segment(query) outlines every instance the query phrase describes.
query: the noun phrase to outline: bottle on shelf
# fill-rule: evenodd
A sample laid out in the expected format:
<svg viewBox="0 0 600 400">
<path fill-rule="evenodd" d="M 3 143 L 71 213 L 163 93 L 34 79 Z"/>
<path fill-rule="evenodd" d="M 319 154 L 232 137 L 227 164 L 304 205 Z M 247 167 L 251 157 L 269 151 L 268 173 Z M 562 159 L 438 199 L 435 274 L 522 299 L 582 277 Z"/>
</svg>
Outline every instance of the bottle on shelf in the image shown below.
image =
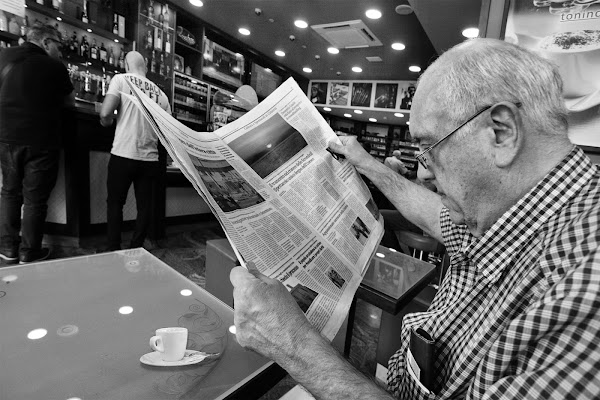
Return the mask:
<svg viewBox="0 0 600 400">
<path fill-rule="evenodd" d="M 124 57 L 125 53 L 123 49 L 121 49 L 121 50 L 118 62 L 118 67 L 121 69 L 125 69 L 125 61 Z"/>
<path fill-rule="evenodd" d="M 90 93 L 91 91 L 91 75 L 89 69 L 87 69 L 85 74 L 84 77 L 84 92 L 86 93 Z"/>
<path fill-rule="evenodd" d="M 156 73 L 156 63 L 157 65 L 156 51 L 154 50 L 152 50 L 152 54 L 150 64 L 150 72 L 152 73 Z"/>
<path fill-rule="evenodd" d="M 161 53 L 160 60 L 159 69 L 159 73 L 161 76 L 165 76 L 166 75 L 164 57 L 164 53 Z"/>
<path fill-rule="evenodd" d="M 100 47 L 99 54 L 100 61 L 103 63 L 106 63 L 108 58 L 108 54 L 103 42 L 102 42 Z"/>
<path fill-rule="evenodd" d="M 154 47 L 153 42 L 154 42 L 153 35 L 151 30 L 148 30 L 146 37 L 146 49 L 151 49 Z"/>
<path fill-rule="evenodd" d="M 73 33 L 69 42 L 69 52 L 72 54 L 77 54 L 78 52 L 78 42 L 77 35 L 76 31 L 73 31 Z"/>
<path fill-rule="evenodd" d="M 154 13 L 153 0 L 149 0 L 149 4 L 147 9 L 148 19 L 146 23 L 147 25 L 154 20 Z"/>
<path fill-rule="evenodd" d="M 167 3 L 164 7 L 163 20 L 163 28 L 166 30 L 164 31 L 168 30 L 170 21 L 170 18 L 169 7 Z"/>
<path fill-rule="evenodd" d="M 161 28 L 154 28 L 154 48 L 157 50 L 162 51 L 163 37 L 163 32 Z"/>
<path fill-rule="evenodd" d="M 112 45 L 109 50 L 108 59 L 108 64 L 112 66 L 116 66 L 117 64 L 115 60 L 113 49 Z"/>
<path fill-rule="evenodd" d="M 158 21 L 161 28 L 163 27 L 164 19 L 163 11 L 163 7 L 161 4 L 159 8 Z"/>
<path fill-rule="evenodd" d="M 89 44 L 88 44 L 86 35 L 83 35 L 79 48 L 79 52 L 80 56 L 87 59 L 89 56 Z"/>
<path fill-rule="evenodd" d="M 96 60 L 98 60 L 98 49 L 95 37 L 92 42 L 92 44 L 90 48 L 90 58 Z"/>
<path fill-rule="evenodd" d="M 170 34 L 167 32 L 164 33 L 165 41 L 165 51 L 166 53 L 170 53 L 171 51 Z"/>
<path fill-rule="evenodd" d="M 81 21 L 84 23 L 89 23 L 89 20 L 87 10 L 87 0 L 83 0 L 83 9 L 81 17 Z"/>
<path fill-rule="evenodd" d="M 113 17 L 113 20 L 112 33 L 116 35 L 119 35 L 118 18 L 118 14 L 115 13 Z"/>
<path fill-rule="evenodd" d="M 106 95 L 108 87 L 108 82 L 106 72 L 104 66 L 102 69 L 103 73 L 101 83 L 101 90 L 100 92 L 103 99 Z"/>
</svg>

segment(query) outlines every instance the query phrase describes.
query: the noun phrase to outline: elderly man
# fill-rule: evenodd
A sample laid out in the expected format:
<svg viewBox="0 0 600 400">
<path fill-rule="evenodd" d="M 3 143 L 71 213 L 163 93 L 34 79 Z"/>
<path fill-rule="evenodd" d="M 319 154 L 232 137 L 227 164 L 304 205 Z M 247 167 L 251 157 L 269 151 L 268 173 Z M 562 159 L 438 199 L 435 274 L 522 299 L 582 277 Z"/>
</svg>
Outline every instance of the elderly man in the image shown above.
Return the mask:
<svg viewBox="0 0 600 400">
<path fill-rule="evenodd" d="M 580 149 L 568 142 L 566 112 L 561 98 L 562 82 L 555 67 L 540 57 L 521 48 L 500 41 L 479 39 L 460 44 L 444 54 L 424 72 L 414 99 L 411 117 L 411 133 L 421 146 L 419 177 L 436 185 L 437 194 L 412 183 L 368 156 L 353 138 L 341 137 L 342 144 L 330 144 L 332 150 L 342 154 L 376 185 L 408 219 L 445 244 L 452 258 L 451 267 L 428 311 L 405 316 L 400 350 L 390 359 L 388 381 L 390 391 L 401 399 L 467 398 L 485 399 L 598 398 L 600 394 L 600 258 L 598 226 L 600 219 L 600 173 Z M 326 399 L 383 399 L 389 396 L 352 368 L 308 323 L 282 285 L 259 274 L 236 267 L 231 274 L 234 290 L 237 338 L 240 343 L 275 360 L 316 397 Z M 429 390 L 410 372 L 407 351 L 410 332 L 418 327 L 429 333 L 435 343 L 434 378 Z"/>
</svg>

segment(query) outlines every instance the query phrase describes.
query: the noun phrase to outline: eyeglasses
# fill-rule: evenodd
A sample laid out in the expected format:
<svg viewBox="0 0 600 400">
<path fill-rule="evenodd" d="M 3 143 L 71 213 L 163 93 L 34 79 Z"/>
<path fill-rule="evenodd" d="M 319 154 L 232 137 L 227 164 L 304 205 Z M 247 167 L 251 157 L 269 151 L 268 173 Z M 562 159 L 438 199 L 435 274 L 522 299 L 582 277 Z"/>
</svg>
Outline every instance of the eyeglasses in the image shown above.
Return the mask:
<svg viewBox="0 0 600 400">
<path fill-rule="evenodd" d="M 453 134 L 458 131 L 481 114 L 487 110 L 493 107 L 493 105 L 489 105 L 484 107 L 478 111 L 476 113 L 455 129 L 421 152 L 415 155 L 415 159 L 419 162 L 424 169 L 428 169 L 428 160 L 426 154 L 445 140 Z M 523 103 L 518 102 L 514 103 L 517 107 L 521 107 Z"/>
</svg>

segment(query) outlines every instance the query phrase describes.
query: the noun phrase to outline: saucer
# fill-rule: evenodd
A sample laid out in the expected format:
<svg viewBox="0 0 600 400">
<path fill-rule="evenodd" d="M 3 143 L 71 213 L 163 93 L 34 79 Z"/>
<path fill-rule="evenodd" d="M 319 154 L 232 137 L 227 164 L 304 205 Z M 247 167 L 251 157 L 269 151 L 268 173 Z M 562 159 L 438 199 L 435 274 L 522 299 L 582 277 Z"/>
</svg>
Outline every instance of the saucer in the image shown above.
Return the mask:
<svg viewBox="0 0 600 400">
<path fill-rule="evenodd" d="M 186 350 L 184 356 L 181 360 L 175 361 L 166 361 L 162 360 L 160 352 L 156 351 L 145 354 L 140 358 L 140 362 L 147 365 L 154 366 L 169 366 L 167 367 L 178 366 L 191 365 L 196 364 L 206 359 L 210 359 L 211 360 L 219 356 L 219 353 L 213 354 L 206 353 L 193 350 Z"/>
</svg>

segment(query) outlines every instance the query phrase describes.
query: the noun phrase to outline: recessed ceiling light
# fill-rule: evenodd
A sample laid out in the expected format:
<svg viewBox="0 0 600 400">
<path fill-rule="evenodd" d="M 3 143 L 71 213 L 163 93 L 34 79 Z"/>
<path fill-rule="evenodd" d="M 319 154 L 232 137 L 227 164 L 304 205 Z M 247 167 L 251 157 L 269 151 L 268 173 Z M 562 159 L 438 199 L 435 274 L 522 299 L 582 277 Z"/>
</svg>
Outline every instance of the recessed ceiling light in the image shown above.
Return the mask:
<svg viewBox="0 0 600 400">
<path fill-rule="evenodd" d="M 405 45 L 402 43 L 398 42 L 391 44 L 392 49 L 397 50 L 403 50 L 405 49 Z"/>
<path fill-rule="evenodd" d="M 334 47 L 330 47 L 326 50 L 330 53 L 333 54 L 337 54 L 339 53 L 339 49 L 338 49 Z"/>
<path fill-rule="evenodd" d="M 308 23 L 306 21 L 302 20 L 296 20 L 294 23 L 296 27 L 303 29 L 304 29 L 308 27 Z"/>
<path fill-rule="evenodd" d="M 271 72 L 273 71 L 269 68 L 265 68 L 265 71 L 270 72 Z"/>
<path fill-rule="evenodd" d="M 400 113 L 394 113 L 394 116 L 401 118 L 404 117 L 404 114 Z"/>
<path fill-rule="evenodd" d="M 239 28 L 238 31 L 240 34 L 245 35 L 250 35 L 250 30 L 249 30 L 246 28 Z"/>
<path fill-rule="evenodd" d="M 92 29 L 88 28 L 87 27 L 87 32 L 92 33 Z"/>
<path fill-rule="evenodd" d="M 327 107 L 324 107 L 323 110 L 328 112 L 331 111 L 331 108 Z"/>
<path fill-rule="evenodd" d="M 412 72 L 420 72 L 421 70 L 422 69 L 418 66 L 412 65 L 413 66 L 409 66 L 409 70 Z"/>
<path fill-rule="evenodd" d="M 354 66 L 353 68 L 352 66 L 352 71 L 358 73 L 362 72 L 362 68 L 358 67 L 359 66 Z"/>
<path fill-rule="evenodd" d="M 377 19 L 381 18 L 382 15 L 380 11 L 375 9 L 368 9 L 365 14 L 368 18 L 373 19 Z"/>
<path fill-rule="evenodd" d="M 369 118 L 369 121 L 372 122 L 377 122 L 377 119 L 373 118 Z"/>
<path fill-rule="evenodd" d="M 462 31 L 462 35 L 467 38 L 474 38 L 478 37 L 479 33 L 479 32 L 478 28 L 470 27 L 471 28 L 467 28 Z"/>
<path fill-rule="evenodd" d="M 305 67 L 304 66 L 303 71 L 307 73 L 311 73 L 312 71 L 312 69 L 308 67 Z"/>
<path fill-rule="evenodd" d="M 203 6 L 203 2 L 200 0 L 189 0 L 191 4 L 197 7 L 201 7 Z"/>
<path fill-rule="evenodd" d="M 119 43 L 119 40 L 118 39 L 114 39 L 115 42 L 118 43 Z"/>
<path fill-rule="evenodd" d="M 351 114 L 345 113 L 344 116 L 348 118 L 351 118 L 353 116 Z"/>
<path fill-rule="evenodd" d="M 407 121 L 406 124 L 409 125 L 410 125 L 410 121 Z"/>
<path fill-rule="evenodd" d="M 285 56 L 285 52 L 284 52 L 280 50 L 276 50 L 275 52 L 275 56 L 276 55 L 280 57 L 284 57 Z"/>
<path fill-rule="evenodd" d="M 362 114 L 364 112 L 360 110 L 354 110 L 354 113 L 358 114 Z"/>
<path fill-rule="evenodd" d="M 59 16 L 58 16 L 55 18 L 59 21 L 62 21 L 62 18 Z"/>
</svg>

